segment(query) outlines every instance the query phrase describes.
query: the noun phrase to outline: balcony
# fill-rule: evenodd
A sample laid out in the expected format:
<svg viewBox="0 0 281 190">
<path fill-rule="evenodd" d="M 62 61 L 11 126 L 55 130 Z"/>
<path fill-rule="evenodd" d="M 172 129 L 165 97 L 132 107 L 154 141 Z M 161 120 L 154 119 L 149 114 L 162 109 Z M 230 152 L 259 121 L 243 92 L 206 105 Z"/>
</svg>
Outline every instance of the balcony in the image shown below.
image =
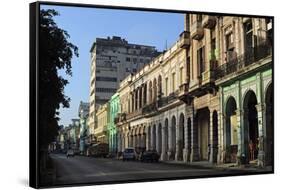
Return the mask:
<svg viewBox="0 0 281 190">
<path fill-rule="evenodd" d="M 189 83 L 183 83 L 183 84 L 179 86 L 178 97 L 178 99 L 184 102 L 189 104 L 191 99 L 191 96 L 189 94 Z"/>
<path fill-rule="evenodd" d="M 176 102 L 179 92 L 180 91 L 176 91 L 172 93 L 165 97 L 162 97 L 159 101 L 159 107 L 163 107 L 174 102 L 175 100 Z"/>
<path fill-rule="evenodd" d="M 142 109 L 138 109 L 140 110 L 136 110 L 132 112 L 127 114 L 126 119 L 128 120 L 136 117 L 140 115 L 142 115 Z"/>
<path fill-rule="evenodd" d="M 250 49 L 243 54 L 239 56 L 237 56 L 230 60 L 226 63 L 222 65 L 221 65 L 215 69 L 216 71 L 215 79 L 219 79 L 231 74 L 242 71 L 247 67 L 258 62 L 259 61 L 271 55 L 272 55 L 272 47 L 270 42 L 268 41 L 264 41 L 264 42 L 257 46 L 251 49 Z"/>
<path fill-rule="evenodd" d="M 143 107 L 142 112 L 142 114 L 149 114 L 157 111 L 157 107 L 156 102 L 154 102 L 150 104 Z"/>
<path fill-rule="evenodd" d="M 201 21 L 197 21 L 193 23 L 191 27 L 191 38 L 195 40 L 199 40 L 203 38 L 204 34 L 204 28 L 202 27 L 202 23 Z"/>
<path fill-rule="evenodd" d="M 212 29 L 214 26 L 215 28 L 216 22 L 216 17 L 214 16 L 206 15 L 203 17 L 202 24 L 203 28 Z"/>
<path fill-rule="evenodd" d="M 187 48 L 189 47 L 191 43 L 190 40 L 190 32 L 185 31 L 181 33 L 180 36 L 179 43 L 181 48 Z"/>
<path fill-rule="evenodd" d="M 117 124 L 121 122 L 125 122 L 126 120 L 126 113 L 118 113 L 116 117 L 114 119 L 114 124 Z"/>
<path fill-rule="evenodd" d="M 201 84 L 202 86 L 206 85 L 215 81 L 215 69 L 217 66 L 217 60 L 215 59 L 211 60 L 210 61 L 210 69 L 202 73 L 202 79 Z"/>
</svg>

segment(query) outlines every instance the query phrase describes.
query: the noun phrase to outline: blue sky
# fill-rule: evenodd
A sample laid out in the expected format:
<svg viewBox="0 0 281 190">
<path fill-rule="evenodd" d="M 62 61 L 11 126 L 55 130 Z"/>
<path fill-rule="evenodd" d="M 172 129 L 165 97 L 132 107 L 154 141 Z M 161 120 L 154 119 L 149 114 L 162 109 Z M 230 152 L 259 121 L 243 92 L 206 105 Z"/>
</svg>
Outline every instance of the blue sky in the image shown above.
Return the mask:
<svg viewBox="0 0 281 190">
<path fill-rule="evenodd" d="M 167 42 L 168 48 L 177 40 L 179 35 L 184 30 L 184 14 L 137 11 L 120 10 L 93 8 L 86 8 L 59 6 L 47 6 L 41 6 L 41 9 L 54 9 L 58 11 L 60 15 L 54 18 L 55 21 L 60 28 L 62 28 L 68 32 L 70 36 L 69 40 L 79 48 L 79 57 L 72 60 L 72 65 L 73 77 L 65 77 L 69 80 L 69 84 L 65 88 L 65 94 L 71 98 L 70 108 L 60 109 L 60 124 L 66 125 L 70 123 L 72 118 L 78 118 L 78 107 L 80 101 L 89 101 L 90 67 L 90 55 L 89 51 L 92 44 L 97 37 L 118 36 L 126 39 L 130 43 L 132 43 L 155 46 L 160 51 L 164 50 Z M 60 73 L 65 76 L 61 71 Z"/>
</svg>

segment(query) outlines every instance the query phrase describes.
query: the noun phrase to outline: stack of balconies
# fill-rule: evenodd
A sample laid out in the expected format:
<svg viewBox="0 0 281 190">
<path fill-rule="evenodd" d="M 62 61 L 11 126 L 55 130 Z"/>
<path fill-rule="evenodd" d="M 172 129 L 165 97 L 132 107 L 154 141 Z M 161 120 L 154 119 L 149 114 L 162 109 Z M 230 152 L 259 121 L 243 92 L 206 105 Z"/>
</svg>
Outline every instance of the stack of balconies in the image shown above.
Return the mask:
<svg viewBox="0 0 281 190">
<path fill-rule="evenodd" d="M 215 28 L 216 22 L 216 17 L 214 16 L 208 15 L 204 15 L 202 20 L 202 24 L 203 28 L 212 29 L 214 26 Z"/>
<path fill-rule="evenodd" d="M 192 39 L 197 40 L 201 40 L 203 38 L 204 34 L 204 29 L 202 25 L 202 21 L 198 21 L 194 22 L 191 26 L 191 32 L 190 34 Z"/>
<path fill-rule="evenodd" d="M 180 35 L 179 43 L 181 48 L 187 48 L 189 47 L 191 43 L 190 38 L 190 32 L 186 31 L 183 31 Z"/>
</svg>

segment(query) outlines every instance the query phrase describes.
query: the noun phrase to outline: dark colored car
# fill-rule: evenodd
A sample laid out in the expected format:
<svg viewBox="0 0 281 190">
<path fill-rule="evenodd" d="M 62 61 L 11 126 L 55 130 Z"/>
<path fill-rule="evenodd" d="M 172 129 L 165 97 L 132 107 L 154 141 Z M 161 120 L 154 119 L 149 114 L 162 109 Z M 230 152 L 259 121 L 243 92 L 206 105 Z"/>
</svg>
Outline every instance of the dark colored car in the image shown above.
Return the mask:
<svg viewBox="0 0 281 190">
<path fill-rule="evenodd" d="M 158 162 L 160 157 L 160 156 L 157 152 L 156 150 L 147 150 L 149 151 L 145 151 L 141 153 L 140 157 L 140 161 L 143 162 Z"/>
</svg>

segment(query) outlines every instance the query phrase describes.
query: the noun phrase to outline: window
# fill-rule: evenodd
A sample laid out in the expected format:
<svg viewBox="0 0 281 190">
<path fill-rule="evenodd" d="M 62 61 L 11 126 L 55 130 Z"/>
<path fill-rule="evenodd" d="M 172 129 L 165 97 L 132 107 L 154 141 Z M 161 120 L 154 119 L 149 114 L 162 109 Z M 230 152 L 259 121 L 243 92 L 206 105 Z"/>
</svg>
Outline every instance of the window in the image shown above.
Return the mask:
<svg viewBox="0 0 281 190">
<path fill-rule="evenodd" d="M 173 73 L 172 76 L 172 92 L 176 91 L 175 90 L 175 73 Z"/>
<path fill-rule="evenodd" d="M 116 89 L 114 88 L 96 88 L 96 92 L 110 93 L 112 93 L 116 92 Z"/>
<path fill-rule="evenodd" d="M 130 69 L 128 68 L 126 68 L 126 72 L 130 72 Z"/>
<path fill-rule="evenodd" d="M 216 60 L 216 53 L 215 55 L 216 47 L 216 40 L 215 29 L 214 29 L 212 30 L 211 31 L 211 55 L 210 59 L 212 60 Z"/>
<path fill-rule="evenodd" d="M 130 58 L 128 57 L 126 57 L 126 61 L 129 62 L 130 62 Z"/>
<path fill-rule="evenodd" d="M 226 35 L 226 47 L 227 51 L 229 51 L 233 50 L 234 46 L 233 32 L 232 34 L 232 32 Z"/>
<path fill-rule="evenodd" d="M 183 67 L 181 67 L 180 70 L 180 85 L 184 84 L 183 83 Z"/>
<path fill-rule="evenodd" d="M 165 78 L 165 95 L 168 96 L 168 78 Z"/>
<path fill-rule="evenodd" d="M 113 77 L 96 77 L 96 81 L 100 81 L 111 82 L 117 82 L 117 78 Z"/>
<path fill-rule="evenodd" d="M 133 62 L 136 63 L 137 62 L 137 58 L 133 58 Z"/>
<path fill-rule="evenodd" d="M 253 46 L 253 29 L 252 22 L 251 20 L 245 23 L 244 24 L 244 34 L 245 44 L 244 42 L 245 46 L 245 52 L 247 52 L 251 51 L 251 50 Z"/>
<path fill-rule="evenodd" d="M 197 50 L 197 57 L 198 71 L 199 77 L 205 70 L 205 62 L 204 64 L 205 58 L 205 50 L 204 46 L 200 48 Z"/>
</svg>

